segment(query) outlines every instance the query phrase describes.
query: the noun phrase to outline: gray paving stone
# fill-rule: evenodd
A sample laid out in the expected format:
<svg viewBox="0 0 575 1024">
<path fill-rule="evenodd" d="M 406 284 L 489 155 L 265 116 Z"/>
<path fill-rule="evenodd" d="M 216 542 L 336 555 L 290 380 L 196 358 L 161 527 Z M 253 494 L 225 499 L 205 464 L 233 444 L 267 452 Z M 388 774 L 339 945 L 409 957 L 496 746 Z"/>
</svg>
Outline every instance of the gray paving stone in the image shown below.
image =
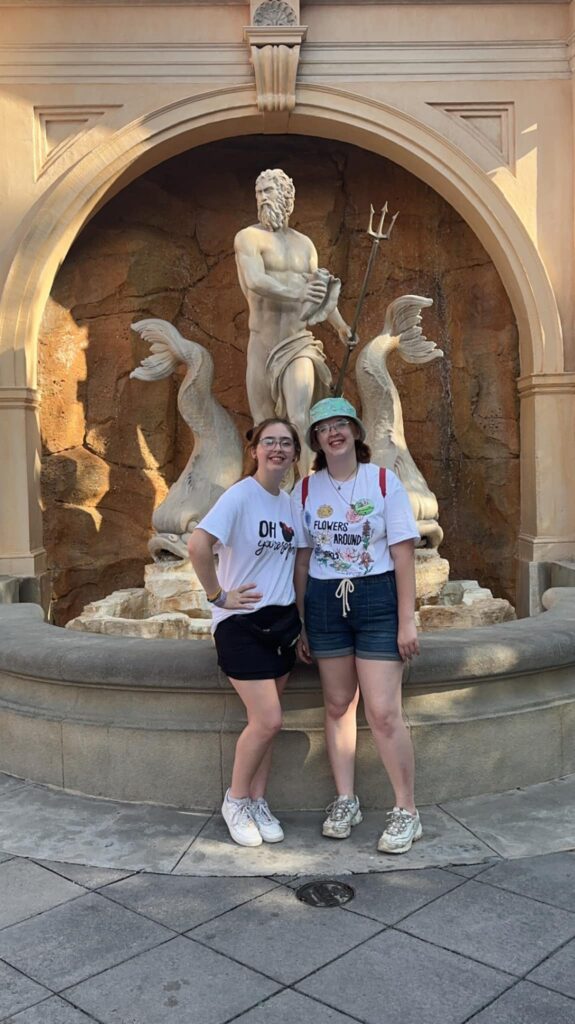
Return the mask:
<svg viewBox="0 0 575 1024">
<path fill-rule="evenodd" d="M 0 850 L 36 860 L 51 860 L 128 870 L 171 871 L 209 816 L 149 805 L 122 803 L 85 797 L 35 785 L 10 788 L 0 799 Z"/>
<path fill-rule="evenodd" d="M 321 909 L 309 907 L 300 902 L 290 890 L 279 888 L 196 929 L 189 934 L 207 945 L 286 984 L 290 984 L 361 942 L 382 928 L 380 924 L 355 915 L 347 914 L 339 908 Z"/>
<path fill-rule="evenodd" d="M 94 1018 L 71 1006 L 61 998 L 54 996 L 31 1008 L 8 1018 L 1 1024 L 93 1024 Z"/>
<path fill-rule="evenodd" d="M 174 874 L 239 876 L 284 875 L 288 876 L 313 875 L 335 876 L 349 873 L 393 871 L 449 864 L 453 860 L 464 863 L 492 859 L 493 851 L 447 814 L 434 806 L 422 810 L 424 837 L 405 855 L 399 858 L 378 853 L 376 847 L 384 822 L 384 813 L 365 811 L 363 823 L 353 830 L 351 837 L 344 842 L 322 838 L 320 826 L 324 815 L 312 812 L 287 813 L 281 816 L 286 838 L 281 844 L 264 844 L 256 849 L 242 848 L 232 842 L 220 815 L 215 815 L 202 831 L 175 869 Z"/>
<path fill-rule="evenodd" d="M 7 775 L 3 773 L 0 773 L 0 794 L 14 787 L 26 785 L 26 780 Z"/>
<path fill-rule="evenodd" d="M 447 894 L 428 907 L 414 913 L 398 926 L 411 934 L 514 974 L 524 974 L 565 941 L 575 935 L 575 915 L 470 879 L 461 887 Z"/>
<path fill-rule="evenodd" d="M 512 984 L 511 977 L 495 970 L 395 931 L 390 930 L 375 937 L 297 985 L 297 990 L 311 995 L 367 1024 L 459 1024 Z"/>
<path fill-rule="evenodd" d="M 0 850 L 0 864 L 4 863 L 9 860 L 14 859 L 12 854 L 4 853 Z"/>
<path fill-rule="evenodd" d="M 531 973 L 528 979 L 546 986 L 565 995 L 575 999 L 575 942 L 572 941 L 559 950 Z M 574 1005 L 574 1022 L 575 1020 L 575 1003 Z"/>
<path fill-rule="evenodd" d="M 500 863 L 502 859 L 494 857 L 490 860 L 479 864 L 459 865 L 450 864 L 447 869 L 447 870 L 463 877 L 472 878 L 486 871 L 492 863 Z"/>
<path fill-rule="evenodd" d="M 83 895 L 85 891 L 79 886 L 54 874 L 40 866 L 26 860 L 12 859 L 0 865 L 0 929 L 8 926 Z"/>
<path fill-rule="evenodd" d="M 168 939 L 172 932 L 131 912 L 94 893 L 89 893 L 71 902 L 22 923 L 11 926 L 0 932 L 0 957 L 32 978 L 57 991 L 86 978 Z"/>
<path fill-rule="evenodd" d="M 559 851 L 575 847 L 575 774 L 567 778 L 508 792 L 447 802 L 442 806 L 470 829 L 479 838 L 491 846 L 502 857 L 516 858 Z"/>
<path fill-rule="evenodd" d="M 221 1024 L 269 996 L 279 988 L 275 983 L 186 938 L 179 937 L 157 949 L 145 953 L 66 992 L 67 997 L 105 1024 Z"/>
<path fill-rule="evenodd" d="M 575 1024 L 575 1003 L 561 996 L 526 982 L 520 982 L 485 1009 L 470 1020 L 467 1024 Z"/>
<path fill-rule="evenodd" d="M 114 882 L 130 877 L 133 873 L 129 871 L 106 868 L 100 868 L 79 864 L 62 863 L 54 861 L 40 860 L 38 863 L 59 875 L 72 881 L 90 890 L 98 889 Z"/>
<path fill-rule="evenodd" d="M 5 1016 L 15 1013 L 43 1000 L 50 995 L 47 989 L 28 978 L 7 964 L 0 962 L 0 1019 L 3 1020 Z"/>
<path fill-rule="evenodd" d="M 399 872 L 356 876 L 350 881 L 356 893 L 355 898 L 344 907 L 346 911 L 366 915 L 387 924 L 393 924 L 447 892 L 461 884 L 463 880 L 441 869 L 428 868 L 415 872 Z"/>
<path fill-rule="evenodd" d="M 356 1020 L 299 993 L 287 989 L 277 995 L 273 996 L 263 1004 L 251 1010 L 237 1018 L 238 1024 L 295 1024 L 354 1024 Z"/>
<path fill-rule="evenodd" d="M 212 919 L 275 888 L 277 883 L 263 878 L 202 878 L 145 874 L 139 874 L 106 887 L 105 895 L 121 904 L 177 931 L 183 932 Z"/>
<path fill-rule="evenodd" d="M 505 861 L 483 872 L 480 877 L 481 883 L 487 883 L 575 912 L 575 852 L 563 852 L 524 859 Z"/>
</svg>

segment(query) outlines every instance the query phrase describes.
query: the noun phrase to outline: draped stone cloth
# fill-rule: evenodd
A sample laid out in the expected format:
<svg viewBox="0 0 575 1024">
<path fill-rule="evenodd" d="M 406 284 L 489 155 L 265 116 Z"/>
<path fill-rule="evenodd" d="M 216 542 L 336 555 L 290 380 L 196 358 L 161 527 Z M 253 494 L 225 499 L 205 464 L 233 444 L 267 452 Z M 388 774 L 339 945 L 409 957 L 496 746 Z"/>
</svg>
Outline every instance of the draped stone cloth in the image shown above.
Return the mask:
<svg viewBox="0 0 575 1024">
<path fill-rule="evenodd" d="M 314 395 L 311 404 L 315 403 L 329 394 L 332 379 L 330 370 L 327 365 L 322 343 L 313 337 L 312 333 L 306 329 L 302 330 L 282 340 L 271 351 L 266 362 L 265 371 L 269 381 L 272 398 L 275 404 L 275 414 L 284 418 L 287 414 L 287 410 L 283 385 L 283 377 L 288 366 L 298 358 L 309 358 L 314 365 L 315 377 Z"/>
</svg>

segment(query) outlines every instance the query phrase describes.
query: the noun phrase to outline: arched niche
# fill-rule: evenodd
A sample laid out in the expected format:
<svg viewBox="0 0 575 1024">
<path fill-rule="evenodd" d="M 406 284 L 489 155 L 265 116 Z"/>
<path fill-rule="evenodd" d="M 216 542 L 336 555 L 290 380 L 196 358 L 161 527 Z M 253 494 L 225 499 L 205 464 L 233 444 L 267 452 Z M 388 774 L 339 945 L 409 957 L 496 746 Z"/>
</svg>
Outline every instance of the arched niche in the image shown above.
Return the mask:
<svg viewBox="0 0 575 1024">
<path fill-rule="evenodd" d="M 4 380 L 11 387 L 34 390 L 37 382 L 38 332 L 41 318 L 54 278 L 72 243 L 95 212 L 128 183 L 149 168 L 184 150 L 216 140 L 261 132 L 264 126 L 254 104 L 252 88 L 218 89 L 182 100 L 152 112 L 124 127 L 68 169 L 40 199 L 24 221 L 0 308 L 0 353 L 12 355 L 5 363 Z M 495 265 L 512 304 L 518 326 L 521 376 L 562 372 L 563 360 L 561 329 L 554 295 L 543 263 L 522 222 L 498 188 L 473 161 L 433 129 L 404 112 L 344 91 L 307 85 L 298 91 L 298 105 L 287 126 L 290 132 L 348 142 L 394 161 L 420 178 L 447 200 L 472 228 Z M 30 519 L 38 523 L 39 491 L 36 471 L 30 471 L 27 480 Z M 531 467 L 525 477 L 536 486 L 535 447 L 522 455 Z M 38 457 L 29 444 L 28 457 L 34 461 Z M 534 495 L 526 496 L 534 506 Z"/>
</svg>

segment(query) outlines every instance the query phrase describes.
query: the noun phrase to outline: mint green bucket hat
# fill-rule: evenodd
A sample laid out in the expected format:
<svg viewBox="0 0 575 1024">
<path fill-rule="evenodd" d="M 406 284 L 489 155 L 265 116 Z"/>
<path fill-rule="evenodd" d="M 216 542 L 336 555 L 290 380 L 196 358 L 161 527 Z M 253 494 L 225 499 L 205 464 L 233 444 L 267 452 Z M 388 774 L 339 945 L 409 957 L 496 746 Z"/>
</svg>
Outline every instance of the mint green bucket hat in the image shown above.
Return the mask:
<svg viewBox="0 0 575 1024">
<path fill-rule="evenodd" d="M 365 440 L 366 432 L 363 423 L 359 418 L 355 409 L 348 400 L 342 397 L 328 397 L 318 402 L 310 408 L 310 423 L 306 435 L 306 442 L 311 449 L 314 450 L 314 427 L 323 420 L 330 419 L 336 417 L 345 417 L 353 420 L 359 428 L 361 441 Z"/>
</svg>

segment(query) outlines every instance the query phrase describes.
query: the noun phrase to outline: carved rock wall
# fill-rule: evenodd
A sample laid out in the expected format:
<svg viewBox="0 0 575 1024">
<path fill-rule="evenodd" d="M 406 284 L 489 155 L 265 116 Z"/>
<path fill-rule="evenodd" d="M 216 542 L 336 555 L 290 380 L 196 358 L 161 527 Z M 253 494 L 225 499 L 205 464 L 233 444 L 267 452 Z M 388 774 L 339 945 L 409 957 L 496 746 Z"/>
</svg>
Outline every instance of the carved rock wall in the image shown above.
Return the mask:
<svg viewBox="0 0 575 1024">
<path fill-rule="evenodd" d="M 182 334 L 207 346 L 216 362 L 216 395 L 244 431 L 250 425 L 244 386 L 247 315 L 235 272 L 232 240 L 237 230 L 255 220 L 253 182 L 262 168 L 281 165 L 294 179 L 297 191 L 292 225 L 314 238 L 321 262 L 343 279 L 341 310 L 350 321 L 370 247 L 365 231 L 369 201 L 401 211 L 391 242 L 383 244 L 359 327 L 364 341 L 380 331 L 387 302 L 405 292 L 431 296 L 435 306 L 425 314 L 425 331 L 445 352 L 445 358 L 422 368 L 409 366 L 395 356 L 390 364 L 402 398 L 409 447 L 440 502 L 440 518 L 446 537 L 440 553 L 450 561 L 452 578 L 475 578 L 499 596 L 514 600 L 514 554 L 519 521 L 518 346 L 513 311 L 490 259 L 467 225 L 433 190 L 392 162 L 351 146 L 303 137 L 257 136 L 200 147 L 161 165 L 127 187 L 92 219 L 70 252 L 57 277 L 45 313 L 41 335 L 41 368 L 45 540 L 53 573 L 56 622 L 63 623 L 109 591 L 142 585 L 152 511 L 185 464 L 193 440 L 176 414 L 177 379 L 150 385 L 128 377 L 149 348 L 130 331 L 130 323 L 148 316 L 172 320 Z M 317 328 L 335 371 L 343 351 L 328 325 Z M 355 388 L 351 382 L 345 393 L 355 401 Z"/>
</svg>

